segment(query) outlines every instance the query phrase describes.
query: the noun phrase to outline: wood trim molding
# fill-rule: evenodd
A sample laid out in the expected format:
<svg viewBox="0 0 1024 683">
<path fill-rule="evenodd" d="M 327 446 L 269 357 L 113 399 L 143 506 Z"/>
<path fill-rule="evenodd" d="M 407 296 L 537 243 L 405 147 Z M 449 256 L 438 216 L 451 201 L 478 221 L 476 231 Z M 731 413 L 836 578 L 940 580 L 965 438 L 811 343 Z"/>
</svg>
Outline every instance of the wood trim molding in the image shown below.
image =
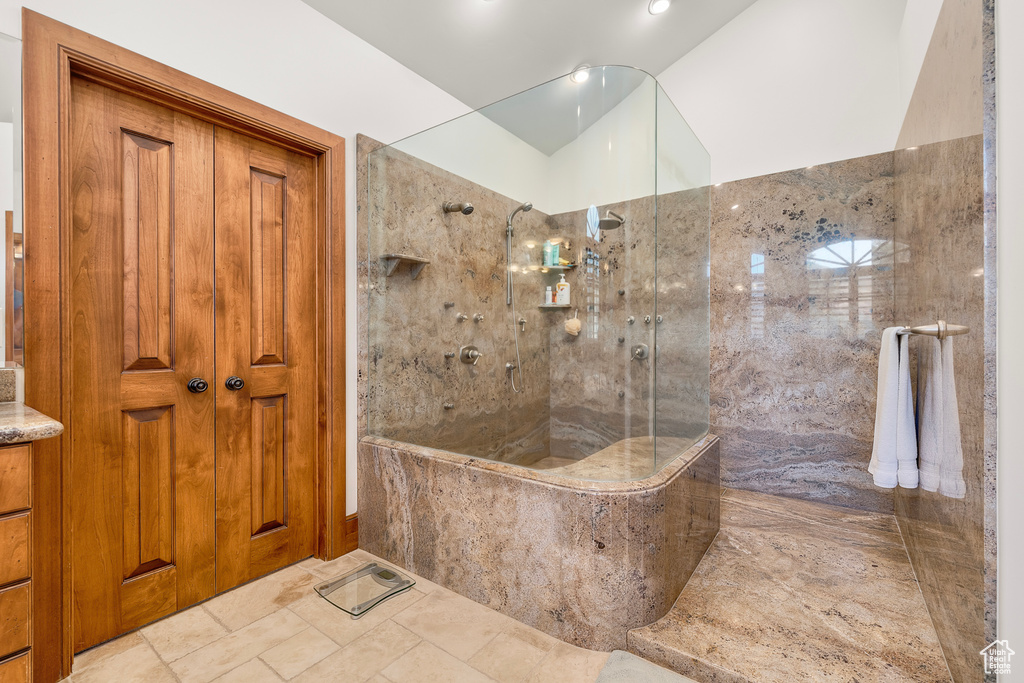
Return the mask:
<svg viewBox="0 0 1024 683">
<path fill-rule="evenodd" d="M 345 553 L 358 549 L 358 513 L 353 513 L 346 518 L 345 529 L 346 534 L 345 547 Z"/>
<path fill-rule="evenodd" d="M 269 142 L 315 157 L 318 171 L 318 367 L 323 368 L 318 389 L 318 557 L 331 560 L 347 551 L 348 539 L 345 503 L 345 139 L 32 11 L 23 8 L 24 198 L 26 404 L 66 424 L 63 436 L 35 443 L 33 570 L 33 656 L 35 681 L 55 681 L 70 673 L 73 653 L 69 511 L 65 502 L 70 491 L 69 453 L 74 426 L 67 423 L 70 412 L 70 324 L 67 302 L 69 289 L 70 197 L 69 177 L 70 85 L 72 76 L 84 78 Z"/>
</svg>

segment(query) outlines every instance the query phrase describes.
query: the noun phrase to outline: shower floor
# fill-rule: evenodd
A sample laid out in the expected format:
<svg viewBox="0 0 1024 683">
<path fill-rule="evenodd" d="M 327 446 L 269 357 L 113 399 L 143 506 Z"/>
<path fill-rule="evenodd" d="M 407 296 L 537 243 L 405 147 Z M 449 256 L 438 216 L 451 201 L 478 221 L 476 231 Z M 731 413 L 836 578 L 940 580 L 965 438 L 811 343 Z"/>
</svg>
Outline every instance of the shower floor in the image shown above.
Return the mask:
<svg viewBox="0 0 1024 683">
<path fill-rule="evenodd" d="M 603 481 L 627 481 L 648 477 L 657 470 L 655 453 L 662 464 L 673 459 L 693 445 L 693 441 L 674 437 L 634 437 L 624 439 L 590 455 L 578 459 L 556 456 L 547 456 L 529 465 L 533 469 L 544 470 L 575 479 L 587 479 Z"/>
<path fill-rule="evenodd" d="M 663 619 L 628 634 L 629 651 L 695 679 L 717 683 L 819 681 L 951 681 L 950 676 L 894 517 L 761 494 L 727 489 L 722 492 L 721 530 L 671 610 Z"/>
</svg>

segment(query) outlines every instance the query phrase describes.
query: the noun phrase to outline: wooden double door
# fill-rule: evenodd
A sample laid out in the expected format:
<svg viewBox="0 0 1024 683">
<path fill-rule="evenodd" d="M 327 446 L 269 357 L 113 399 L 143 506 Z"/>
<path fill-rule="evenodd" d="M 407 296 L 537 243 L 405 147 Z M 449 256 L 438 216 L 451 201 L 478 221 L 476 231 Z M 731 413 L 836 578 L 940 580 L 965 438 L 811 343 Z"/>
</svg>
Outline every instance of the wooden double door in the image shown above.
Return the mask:
<svg viewBox="0 0 1024 683">
<path fill-rule="evenodd" d="M 71 350 L 70 463 L 74 650 L 80 651 L 316 552 L 317 351 L 316 164 L 312 158 L 76 77 L 71 86 L 71 208 L 69 337 Z"/>
</svg>

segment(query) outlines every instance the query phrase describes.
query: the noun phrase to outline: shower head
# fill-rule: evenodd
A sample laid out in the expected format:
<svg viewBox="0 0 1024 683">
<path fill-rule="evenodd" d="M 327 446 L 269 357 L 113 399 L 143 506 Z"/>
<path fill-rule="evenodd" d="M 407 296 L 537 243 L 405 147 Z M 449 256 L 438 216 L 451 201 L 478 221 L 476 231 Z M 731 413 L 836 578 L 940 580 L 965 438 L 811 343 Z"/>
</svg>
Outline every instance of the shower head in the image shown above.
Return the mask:
<svg viewBox="0 0 1024 683">
<path fill-rule="evenodd" d="M 515 215 L 520 212 L 527 212 L 532 210 L 533 206 L 531 202 L 526 202 L 521 205 L 512 211 L 509 215 L 507 219 L 507 230 L 511 235 L 512 225 L 512 221 Z"/>
<path fill-rule="evenodd" d="M 624 223 L 624 218 L 610 210 L 606 212 L 606 218 L 600 219 L 598 228 L 601 230 L 610 230 L 620 228 Z"/>
<path fill-rule="evenodd" d="M 463 203 L 445 202 L 442 207 L 445 213 L 452 213 L 459 212 L 464 215 L 468 215 L 472 213 L 474 209 L 473 205 L 469 203 Z"/>
</svg>

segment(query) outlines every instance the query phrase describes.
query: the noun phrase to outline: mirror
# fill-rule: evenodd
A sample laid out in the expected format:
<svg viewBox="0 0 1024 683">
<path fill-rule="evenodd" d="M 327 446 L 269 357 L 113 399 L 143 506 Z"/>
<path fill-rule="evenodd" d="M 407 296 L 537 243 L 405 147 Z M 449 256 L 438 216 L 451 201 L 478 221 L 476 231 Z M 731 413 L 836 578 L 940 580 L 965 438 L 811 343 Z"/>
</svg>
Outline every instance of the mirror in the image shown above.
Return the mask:
<svg viewBox="0 0 1024 683">
<path fill-rule="evenodd" d="M 0 261 L 0 280 L 5 284 L 0 325 L 3 331 L 0 335 L 0 352 L 7 363 L 24 364 L 23 305 L 22 174 L 21 79 L 21 40 L 0 33 L 0 213 L 4 217 L 3 257 Z"/>
</svg>

